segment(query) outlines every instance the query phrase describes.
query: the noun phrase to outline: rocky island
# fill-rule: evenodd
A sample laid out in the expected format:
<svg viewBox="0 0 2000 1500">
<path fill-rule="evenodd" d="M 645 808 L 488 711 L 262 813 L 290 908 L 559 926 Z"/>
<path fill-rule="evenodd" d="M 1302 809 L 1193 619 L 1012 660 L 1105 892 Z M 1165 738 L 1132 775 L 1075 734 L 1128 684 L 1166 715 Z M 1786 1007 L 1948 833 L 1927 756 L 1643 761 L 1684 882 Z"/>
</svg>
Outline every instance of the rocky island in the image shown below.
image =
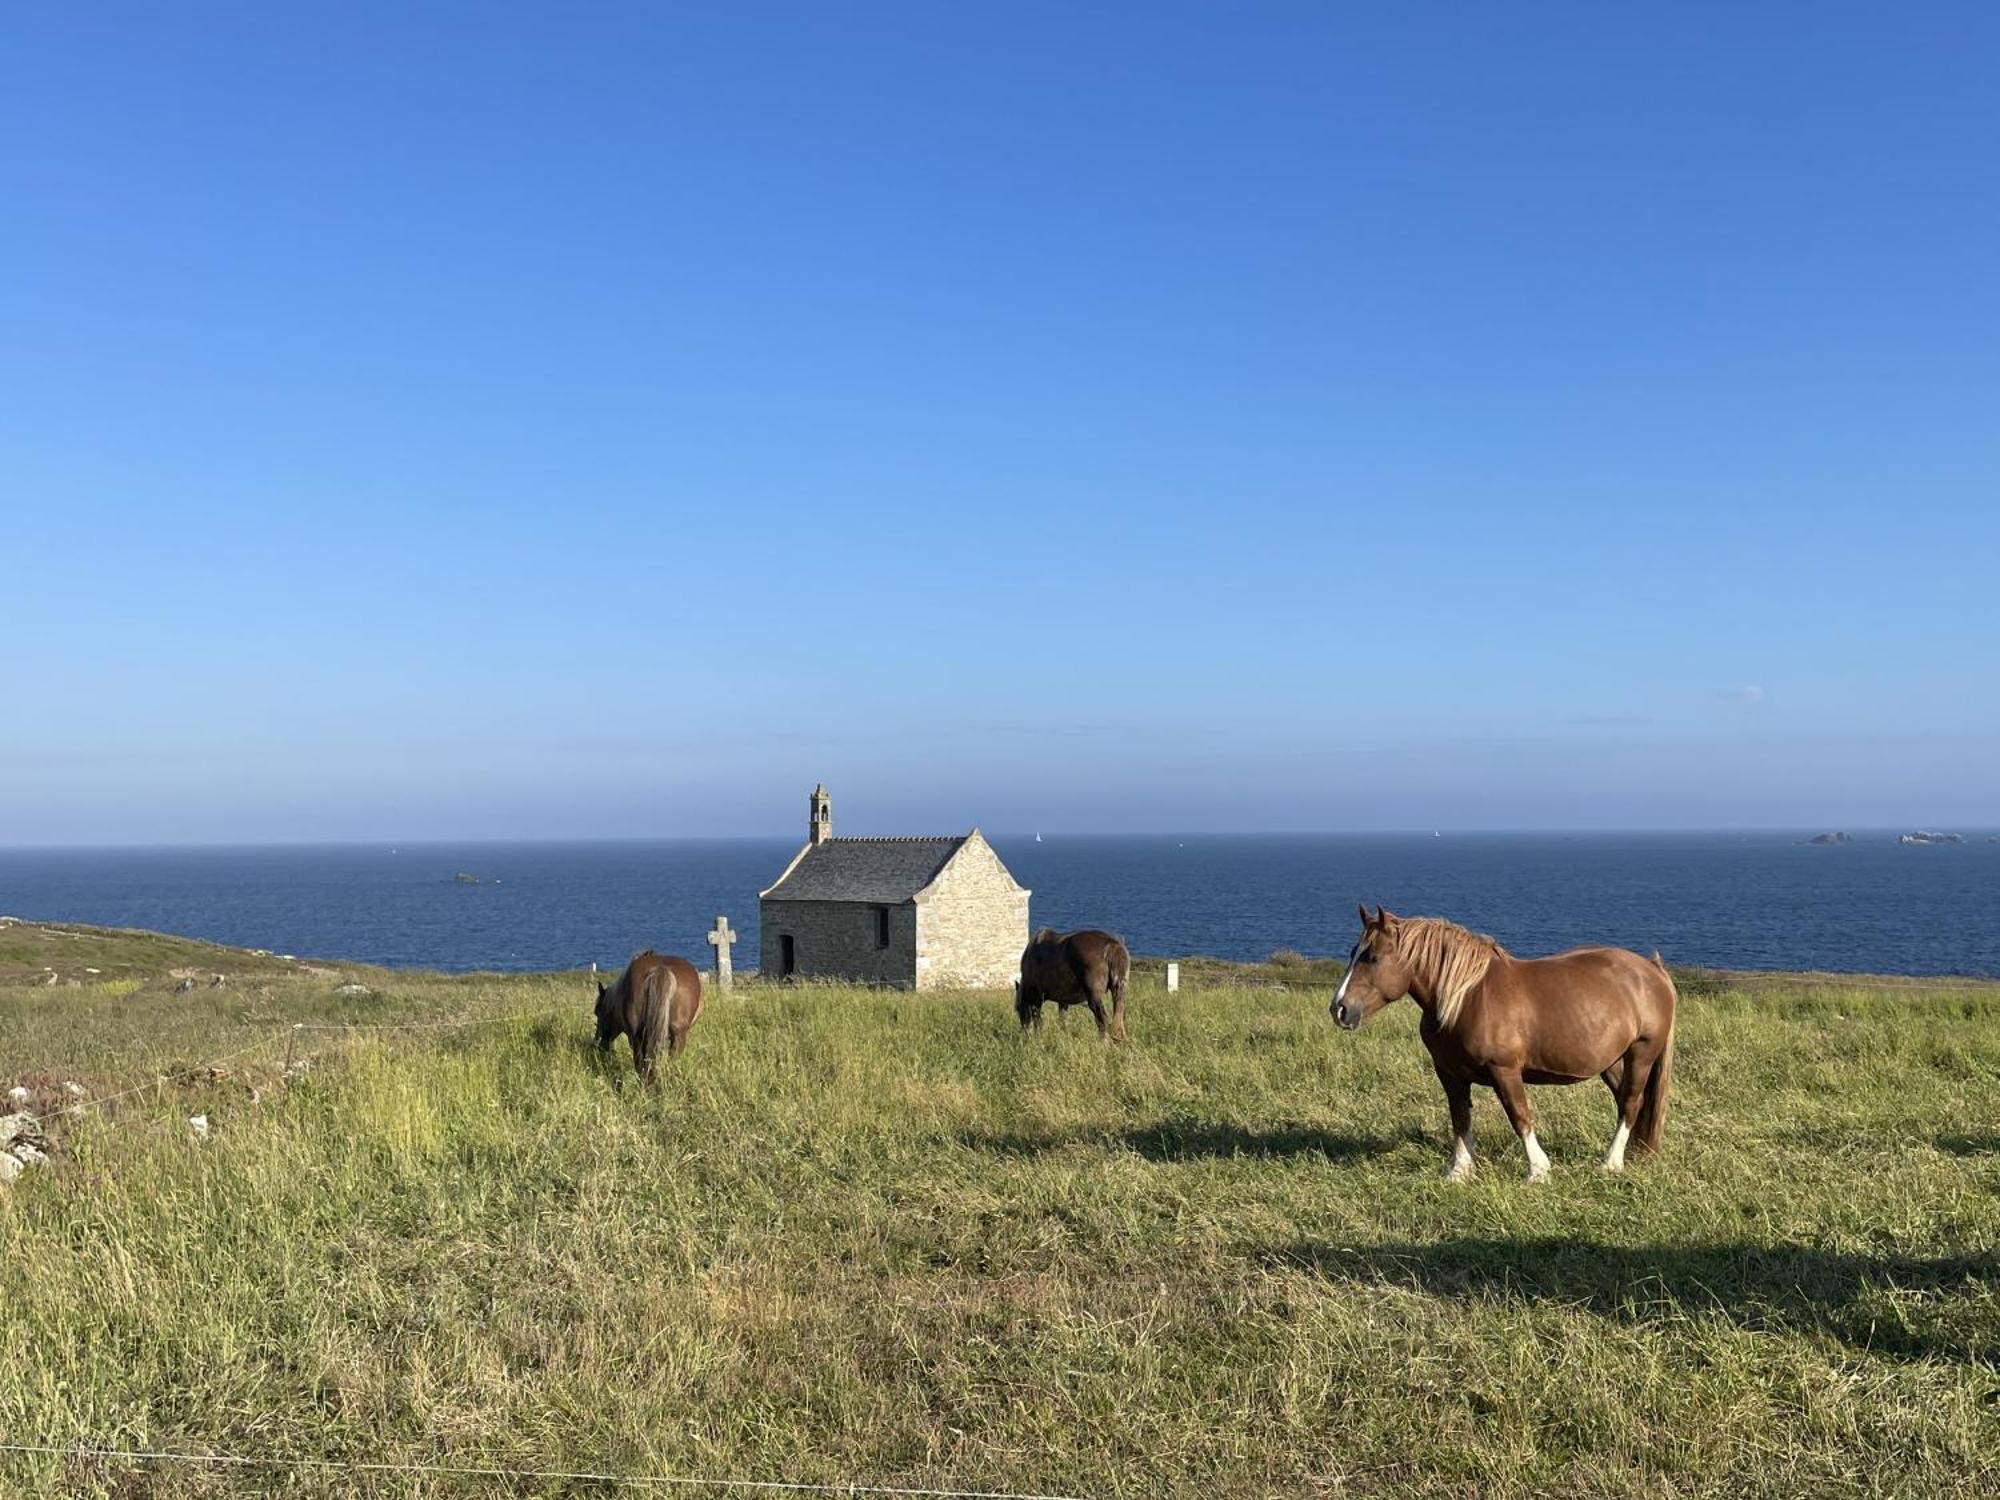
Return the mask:
<svg viewBox="0 0 2000 1500">
<path fill-rule="evenodd" d="M 1818 846 L 1846 844 L 1851 842 L 1850 835 L 1843 831 L 1834 831 L 1819 834 L 1810 838 L 1799 841 L 1802 845 Z"/>
<path fill-rule="evenodd" d="M 1900 836 L 1898 842 L 1903 845 L 1917 845 L 1922 846 L 1963 844 L 1963 837 L 1956 833 L 1947 833 L 1934 831 L 1918 830 Z"/>
</svg>

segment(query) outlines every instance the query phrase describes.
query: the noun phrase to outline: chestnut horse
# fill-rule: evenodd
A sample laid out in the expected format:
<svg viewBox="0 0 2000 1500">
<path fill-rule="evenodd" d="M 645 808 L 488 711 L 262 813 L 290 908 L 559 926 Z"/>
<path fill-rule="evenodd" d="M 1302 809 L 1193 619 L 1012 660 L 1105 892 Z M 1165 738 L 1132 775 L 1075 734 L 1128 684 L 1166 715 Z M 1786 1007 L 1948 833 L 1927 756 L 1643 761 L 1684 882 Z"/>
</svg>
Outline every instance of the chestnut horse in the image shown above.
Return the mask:
<svg viewBox="0 0 2000 1500">
<path fill-rule="evenodd" d="M 687 960 L 646 950 L 635 956 L 617 981 L 609 988 L 599 981 L 596 1002 L 596 1046 L 606 1052 L 619 1035 L 629 1036 L 635 1070 L 645 1084 L 656 1083 L 654 1070 L 659 1044 L 664 1037 L 670 1058 L 679 1054 L 703 1006 L 701 975 Z"/>
<path fill-rule="evenodd" d="M 1100 930 L 1079 930 L 1062 935 L 1043 927 L 1023 952 L 1015 995 L 1017 1014 L 1024 1028 L 1039 1024 L 1044 1001 L 1054 1001 L 1062 1011 L 1075 1004 L 1087 1004 L 1101 1033 L 1120 1043 L 1126 1042 L 1125 1007 L 1131 958 L 1123 940 Z M 1112 1006 L 1108 1023 L 1105 1005 L 1108 998 Z"/>
<path fill-rule="evenodd" d="M 1364 925 L 1330 1009 L 1335 1022 L 1351 1031 L 1384 1005 L 1408 995 L 1422 1008 L 1420 1032 L 1448 1101 L 1455 1144 L 1445 1176 L 1454 1181 L 1470 1177 L 1474 1165 L 1470 1134 L 1471 1088 L 1475 1082 L 1494 1089 L 1525 1149 L 1530 1182 L 1547 1177 L 1548 1159 L 1537 1141 L 1525 1084 L 1572 1084 L 1597 1075 L 1610 1088 L 1617 1106 L 1617 1125 L 1601 1164 L 1608 1172 L 1623 1170 L 1628 1143 L 1639 1152 L 1657 1149 L 1667 1113 L 1677 992 L 1662 961 L 1612 947 L 1581 948 L 1541 959 L 1516 959 L 1494 940 L 1439 918 L 1400 918 L 1379 908 L 1372 919 L 1364 905 L 1359 912 Z"/>
</svg>

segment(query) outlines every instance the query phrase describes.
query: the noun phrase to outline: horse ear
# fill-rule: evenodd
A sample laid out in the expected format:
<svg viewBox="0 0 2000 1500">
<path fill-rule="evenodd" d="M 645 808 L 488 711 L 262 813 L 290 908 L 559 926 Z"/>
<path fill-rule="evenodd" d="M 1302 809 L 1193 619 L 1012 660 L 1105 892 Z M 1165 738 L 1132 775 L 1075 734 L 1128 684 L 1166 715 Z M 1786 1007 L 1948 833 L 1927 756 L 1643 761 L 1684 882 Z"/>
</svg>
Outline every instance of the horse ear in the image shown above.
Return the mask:
<svg viewBox="0 0 2000 1500">
<path fill-rule="evenodd" d="M 1386 930 L 1397 921 L 1394 915 L 1388 912 L 1385 908 L 1378 905 L 1375 924 L 1379 929 Z"/>
<path fill-rule="evenodd" d="M 597 994 L 600 999 L 606 994 L 606 985 L 600 980 L 596 984 Z"/>
<path fill-rule="evenodd" d="M 1365 902 L 1358 905 L 1357 910 L 1363 926 L 1364 932 L 1372 928 L 1375 922 L 1370 918 Z"/>
</svg>

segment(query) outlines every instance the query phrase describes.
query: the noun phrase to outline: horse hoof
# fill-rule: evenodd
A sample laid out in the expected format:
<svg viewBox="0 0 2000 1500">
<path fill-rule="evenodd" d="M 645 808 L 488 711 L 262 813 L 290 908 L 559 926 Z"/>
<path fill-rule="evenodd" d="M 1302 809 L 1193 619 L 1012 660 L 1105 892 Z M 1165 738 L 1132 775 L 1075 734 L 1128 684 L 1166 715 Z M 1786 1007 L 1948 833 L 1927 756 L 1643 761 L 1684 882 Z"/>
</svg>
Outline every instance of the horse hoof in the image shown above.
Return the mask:
<svg viewBox="0 0 2000 1500">
<path fill-rule="evenodd" d="M 1542 1166 L 1535 1168 L 1531 1168 L 1526 1175 L 1525 1180 L 1530 1183 L 1539 1183 L 1547 1181 L 1549 1177 L 1549 1170 L 1547 1166 Z"/>
<path fill-rule="evenodd" d="M 1599 1163 L 1601 1172 L 1609 1174 L 1619 1174 L 1625 1170 L 1626 1163 L 1621 1160 L 1607 1159 Z"/>
<path fill-rule="evenodd" d="M 1443 1180 L 1448 1183 L 1465 1183 L 1471 1181 L 1474 1175 L 1473 1169 L 1468 1166 L 1455 1166 L 1447 1168 L 1443 1175 Z"/>
</svg>

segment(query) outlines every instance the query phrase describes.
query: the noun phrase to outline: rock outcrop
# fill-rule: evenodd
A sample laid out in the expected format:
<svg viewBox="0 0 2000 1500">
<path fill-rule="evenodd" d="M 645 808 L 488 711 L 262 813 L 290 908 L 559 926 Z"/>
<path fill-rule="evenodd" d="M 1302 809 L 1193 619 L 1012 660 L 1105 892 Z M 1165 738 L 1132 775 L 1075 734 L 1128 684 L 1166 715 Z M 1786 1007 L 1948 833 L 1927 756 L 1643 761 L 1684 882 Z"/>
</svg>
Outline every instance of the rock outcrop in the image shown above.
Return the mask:
<svg viewBox="0 0 2000 1500">
<path fill-rule="evenodd" d="M 0 1183 L 10 1182 L 21 1175 L 25 1170 L 46 1160 L 46 1142 L 39 1118 L 24 1112 L 17 1112 L 0 1117 Z"/>
</svg>

